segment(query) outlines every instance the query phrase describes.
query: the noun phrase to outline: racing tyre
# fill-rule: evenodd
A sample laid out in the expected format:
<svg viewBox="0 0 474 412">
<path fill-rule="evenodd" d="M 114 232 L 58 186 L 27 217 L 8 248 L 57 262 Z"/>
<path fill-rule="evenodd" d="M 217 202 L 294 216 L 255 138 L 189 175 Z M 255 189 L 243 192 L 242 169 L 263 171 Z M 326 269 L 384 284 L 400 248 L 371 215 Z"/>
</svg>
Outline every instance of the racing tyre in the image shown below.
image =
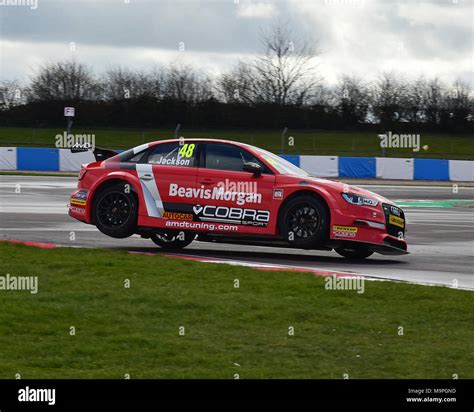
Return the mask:
<svg viewBox="0 0 474 412">
<path fill-rule="evenodd" d="M 169 249 L 167 250 L 176 249 L 180 249 L 185 247 L 189 245 L 193 241 L 195 237 L 195 233 L 190 233 L 182 231 L 167 231 L 154 234 L 151 236 L 151 240 L 157 245 L 164 249 Z"/>
<path fill-rule="evenodd" d="M 346 258 L 353 260 L 361 260 L 366 258 L 372 255 L 374 253 L 371 251 L 369 251 L 367 247 L 356 245 L 353 246 L 343 247 L 335 249 L 336 252 L 340 255 Z"/>
<path fill-rule="evenodd" d="M 125 238 L 130 236 L 135 233 L 136 228 L 138 203 L 135 193 L 129 190 L 130 186 L 123 184 L 119 184 L 106 188 L 97 194 L 94 201 L 92 211 L 93 217 L 93 221 L 98 229 L 103 233 L 111 237 L 118 238 Z"/>
<path fill-rule="evenodd" d="M 325 204 L 322 200 L 314 196 L 308 195 L 304 195 L 293 198 L 284 205 L 280 215 L 280 219 L 279 223 L 280 233 L 292 246 L 305 249 L 310 249 L 316 246 L 324 244 L 328 240 L 329 234 L 330 216 Z"/>
</svg>

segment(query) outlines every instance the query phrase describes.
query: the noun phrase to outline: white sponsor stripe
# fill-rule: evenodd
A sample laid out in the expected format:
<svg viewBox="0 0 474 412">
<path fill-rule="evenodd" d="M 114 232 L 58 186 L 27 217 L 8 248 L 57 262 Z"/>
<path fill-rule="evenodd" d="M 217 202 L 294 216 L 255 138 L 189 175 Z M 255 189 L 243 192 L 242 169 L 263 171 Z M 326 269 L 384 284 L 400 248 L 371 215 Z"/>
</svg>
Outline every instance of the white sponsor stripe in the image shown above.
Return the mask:
<svg viewBox="0 0 474 412">
<path fill-rule="evenodd" d="M 147 143 L 145 144 L 143 144 L 134 148 L 133 149 L 133 153 L 135 154 L 139 153 L 144 150 L 148 148 L 149 146 L 149 144 Z"/>
<path fill-rule="evenodd" d="M 163 212 L 163 204 L 160 196 L 155 178 L 153 173 L 153 169 L 151 164 L 137 164 L 136 167 L 137 173 L 140 180 L 141 185 L 145 201 L 147 212 L 150 217 L 161 217 Z M 146 175 L 151 175 L 153 179 L 147 180 L 141 180 Z"/>
</svg>

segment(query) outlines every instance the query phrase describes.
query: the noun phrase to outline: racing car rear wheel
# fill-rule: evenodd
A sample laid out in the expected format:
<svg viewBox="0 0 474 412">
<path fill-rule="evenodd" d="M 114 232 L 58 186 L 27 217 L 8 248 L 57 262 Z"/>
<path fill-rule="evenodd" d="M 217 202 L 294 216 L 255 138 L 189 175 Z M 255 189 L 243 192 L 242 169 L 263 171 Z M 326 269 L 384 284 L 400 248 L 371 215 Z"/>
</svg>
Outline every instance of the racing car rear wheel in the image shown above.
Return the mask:
<svg viewBox="0 0 474 412">
<path fill-rule="evenodd" d="M 195 233 L 190 233 L 182 231 L 166 231 L 158 233 L 151 235 L 151 240 L 157 245 L 164 249 L 180 249 L 185 247 L 189 245 L 193 241 L 195 237 Z"/>
<path fill-rule="evenodd" d="M 284 205 L 280 215 L 280 220 L 279 224 L 280 232 L 288 241 L 292 246 L 309 249 L 316 246 L 323 244 L 327 241 L 328 237 L 330 216 L 322 200 L 314 196 L 308 195 L 303 195 L 293 198 Z"/>
<path fill-rule="evenodd" d="M 138 203 L 134 193 L 129 190 L 130 187 L 123 184 L 119 184 L 104 189 L 98 193 L 94 201 L 92 211 L 93 217 L 93 221 L 101 232 L 109 236 L 116 238 L 125 238 L 130 236 L 136 231 L 137 213 Z"/>
<path fill-rule="evenodd" d="M 356 260 L 363 259 L 368 257 L 373 254 L 373 252 L 368 250 L 368 248 L 362 245 L 353 245 L 355 246 L 351 246 L 343 247 L 335 249 L 336 252 L 342 256 L 349 259 Z"/>
</svg>

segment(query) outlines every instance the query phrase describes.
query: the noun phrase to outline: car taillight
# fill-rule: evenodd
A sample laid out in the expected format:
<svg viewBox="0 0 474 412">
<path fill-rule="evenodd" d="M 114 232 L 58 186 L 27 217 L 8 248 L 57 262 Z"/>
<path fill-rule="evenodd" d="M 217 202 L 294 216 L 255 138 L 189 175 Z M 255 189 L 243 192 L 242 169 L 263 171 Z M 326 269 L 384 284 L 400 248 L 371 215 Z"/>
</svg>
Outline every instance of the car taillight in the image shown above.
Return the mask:
<svg viewBox="0 0 474 412">
<path fill-rule="evenodd" d="M 87 171 L 87 169 L 83 167 L 81 167 L 78 178 L 78 180 L 82 180 L 82 179 L 86 173 Z"/>
</svg>

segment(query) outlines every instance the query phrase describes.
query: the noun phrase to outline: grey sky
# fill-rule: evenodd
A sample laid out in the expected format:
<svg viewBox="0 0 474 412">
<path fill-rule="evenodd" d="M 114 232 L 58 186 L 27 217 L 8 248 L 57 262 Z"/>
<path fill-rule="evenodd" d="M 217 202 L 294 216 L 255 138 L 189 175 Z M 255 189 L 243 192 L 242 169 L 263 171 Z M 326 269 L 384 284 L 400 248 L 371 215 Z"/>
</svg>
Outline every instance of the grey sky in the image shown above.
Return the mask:
<svg viewBox="0 0 474 412">
<path fill-rule="evenodd" d="M 410 1 L 404 0 L 157 0 L 37 0 L 37 9 L 34 0 L 0 0 L 0 49 L 1 55 L 0 78 L 25 80 L 41 62 L 73 57 L 93 67 L 96 72 L 101 72 L 108 66 L 117 64 L 145 70 L 157 65 L 182 60 L 216 73 L 225 70 L 240 58 L 246 59 L 260 50 L 258 40 L 260 31 L 269 27 L 275 20 L 288 21 L 295 35 L 295 43 L 301 39 L 318 44 L 322 54 L 318 59 L 321 75 L 330 83 L 334 83 L 340 73 L 355 74 L 369 79 L 381 72 L 391 70 L 404 73 L 407 78 L 425 74 L 428 78 L 436 75 L 448 81 L 460 78 L 472 86 L 473 4 L 471 0 Z M 1 5 L 10 2 L 25 2 L 30 5 Z M 71 50 L 70 42 L 75 42 L 75 50 Z M 179 50 L 180 44 L 184 46 L 184 51 Z"/>
</svg>

